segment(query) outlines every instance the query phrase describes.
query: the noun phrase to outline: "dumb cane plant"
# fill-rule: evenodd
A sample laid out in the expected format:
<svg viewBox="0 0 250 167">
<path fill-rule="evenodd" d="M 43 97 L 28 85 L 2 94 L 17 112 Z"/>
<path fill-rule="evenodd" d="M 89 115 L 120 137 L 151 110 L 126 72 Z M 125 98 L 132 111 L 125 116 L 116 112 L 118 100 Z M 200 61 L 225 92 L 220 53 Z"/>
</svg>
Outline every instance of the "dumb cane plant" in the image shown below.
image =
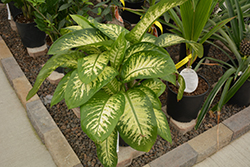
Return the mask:
<svg viewBox="0 0 250 167">
<path fill-rule="evenodd" d="M 225 29 L 219 29 L 220 36 L 216 36 L 222 43 L 230 49 L 236 58 L 235 62 L 232 57 L 225 52 L 224 52 L 230 60 L 232 64 L 215 59 L 211 58 L 206 58 L 218 62 L 221 66 L 225 68 L 226 72 L 224 74 L 219 80 L 210 93 L 205 101 L 203 106 L 197 119 L 197 123 L 195 127 L 197 129 L 202 122 L 206 114 L 210 109 L 211 105 L 214 99 L 220 90 L 223 89 L 219 102 L 211 108 L 212 113 L 213 112 L 217 111 L 218 115 L 218 119 L 219 121 L 219 116 L 222 108 L 233 96 L 237 91 L 244 83 L 247 80 L 249 80 L 250 74 L 250 56 L 242 54 L 240 50 L 240 44 L 243 39 L 244 41 L 244 36 L 243 32 L 245 31 L 245 27 L 242 10 L 244 10 L 245 6 L 240 6 L 239 0 L 225 0 L 227 13 L 224 14 L 228 16 L 234 18 L 231 22 L 230 20 L 231 27 L 225 27 Z M 215 25 L 214 19 L 220 20 L 218 17 L 208 21 L 213 25 Z"/>
<path fill-rule="evenodd" d="M 116 148 L 118 132 L 124 141 L 136 150 L 148 152 L 156 141 L 157 134 L 171 143 L 171 135 L 167 120 L 164 114 L 161 110 L 161 104 L 158 98 L 161 93 L 165 90 L 165 85 L 159 78 L 167 80 L 176 70 L 174 63 L 166 50 L 154 44 L 157 37 L 145 33 L 155 20 L 172 7 L 182 4 L 186 0 L 163 0 L 151 7 L 140 22 L 130 32 L 121 26 L 110 24 L 102 24 L 98 23 L 93 19 L 87 19 L 81 16 L 75 15 L 71 16 L 79 26 L 68 27 L 72 32 L 66 34 L 54 42 L 48 53 L 53 55 L 42 68 L 33 87 L 27 95 L 27 100 L 34 96 L 43 82 L 58 66 L 64 66 L 73 69 L 63 77 L 58 85 L 54 93 L 51 105 L 54 105 L 64 99 L 69 109 L 80 107 L 81 111 L 81 126 L 83 130 L 96 145 L 98 158 L 104 166 L 116 166 L 118 160 L 117 155 Z"/>
</svg>

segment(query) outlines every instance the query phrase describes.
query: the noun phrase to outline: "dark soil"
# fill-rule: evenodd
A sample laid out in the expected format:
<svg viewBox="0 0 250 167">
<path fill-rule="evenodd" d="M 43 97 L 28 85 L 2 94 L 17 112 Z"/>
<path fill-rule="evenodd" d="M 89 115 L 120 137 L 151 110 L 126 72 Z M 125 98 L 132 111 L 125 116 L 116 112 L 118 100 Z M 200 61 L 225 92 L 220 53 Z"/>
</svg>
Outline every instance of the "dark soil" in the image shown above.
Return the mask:
<svg viewBox="0 0 250 167">
<path fill-rule="evenodd" d="M 48 81 L 44 81 L 37 94 L 44 103 L 47 109 L 77 155 L 81 161 L 84 167 L 97 167 L 102 166 L 96 155 L 96 148 L 94 144 L 81 129 L 79 120 L 72 111 L 67 108 L 64 102 L 61 102 L 50 108 L 50 104 L 46 104 L 46 95 L 52 95 L 56 87 L 55 85 L 51 85 Z M 8 46 L 14 57 L 29 81 L 33 85 L 38 74 L 43 64 L 47 61 L 49 56 L 45 56 L 37 58 L 33 58 L 29 56 L 17 33 L 11 29 L 9 22 L 7 19 L 7 9 L 0 10 L 0 34 Z M 214 126 L 217 124 L 216 117 L 212 117 L 207 115 L 203 122 L 198 130 L 192 130 L 184 135 L 180 134 L 170 125 L 173 142 L 171 144 L 167 142 L 160 137 L 158 137 L 156 143 L 149 152 L 133 160 L 131 167 L 139 166 L 143 166 L 148 163 L 171 150 L 193 138 Z M 215 66 L 203 66 L 198 72 L 208 80 L 212 86 L 222 74 L 221 67 Z M 243 109 L 244 108 L 230 105 L 223 106 L 221 113 L 221 117 L 220 121 L 224 120 Z M 221 53 L 218 49 L 211 47 L 209 54 L 209 56 L 219 58 L 227 62 L 226 56 Z M 178 45 L 167 48 L 174 61 L 178 62 L 179 45 Z M 160 97 L 162 104 L 166 106 L 166 97 L 167 89 Z"/>
</svg>

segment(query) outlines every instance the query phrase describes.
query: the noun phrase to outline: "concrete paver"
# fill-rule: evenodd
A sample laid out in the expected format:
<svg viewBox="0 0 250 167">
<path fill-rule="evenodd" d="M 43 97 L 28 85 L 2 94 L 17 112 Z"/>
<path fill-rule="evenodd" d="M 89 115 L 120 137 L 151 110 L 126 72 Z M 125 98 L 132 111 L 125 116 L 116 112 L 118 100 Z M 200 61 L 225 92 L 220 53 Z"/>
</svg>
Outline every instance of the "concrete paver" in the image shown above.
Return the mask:
<svg viewBox="0 0 250 167">
<path fill-rule="evenodd" d="M 56 166 L 50 154 L 37 135 L 27 117 L 26 112 L 24 108 L 20 102 L 17 96 L 7 80 L 2 68 L 0 67 L 0 101 L 0 153 L 1 151 L 0 161 L 1 167 L 46 167 L 54 167 Z"/>
</svg>

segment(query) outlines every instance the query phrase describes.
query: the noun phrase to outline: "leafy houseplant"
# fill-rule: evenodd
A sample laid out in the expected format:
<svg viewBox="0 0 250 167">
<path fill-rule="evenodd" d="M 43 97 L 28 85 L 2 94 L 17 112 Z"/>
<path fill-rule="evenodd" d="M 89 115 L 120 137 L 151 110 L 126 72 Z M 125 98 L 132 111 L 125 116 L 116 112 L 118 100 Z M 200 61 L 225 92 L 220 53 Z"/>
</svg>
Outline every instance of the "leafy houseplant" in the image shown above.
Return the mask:
<svg viewBox="0 0 250 167">
<path fill-rule="evenodd" d="M 245 52 L 241 50 L 243 44 L 246 44 L 245 39 L 244 33 L 246 29 L 244 28 L 246 27 L 244 23 L 242 9 L 244 6 L 240 7 L 239 2 L 236 0 L 235 1 L 225 0 L 226 4 L 228 13 L 228 17 L 236 17 L 230 23 L 232 27 L 225 27 L 225 31 L 221 29 L 219 30 L 220 36 L 217 36 L 219 40 L 229 47 L 232 52 L 236 58 L 235 61 L 229 54 L 228 56 L 231 62 L 231 63 L 224 62 L 217 59 L 207 58 L 219 62 L 227 70 L 224 74 L 219 80 L 211 92 L 208 96 L 202 108 L 197 120 L 196 129 L 200 125 L 206 114 L 209 110 L 212 103 L 215 97 L 223 87 L 223 90 L 219 101 L 216 105 L 212 107 L 211 111 L 217 111 L 219 117 L 219 115 L 222 107 L 236 94 L 239 89 L 241 89 L 242 85 L 249 81 L 250 71 L 250 61 L 249 52 Z M 212 20 L 210 20 L 211 25 L 216 23 Z M 249 46 L 243 46 L 249 48 Z M 235 10 L 233 9 L 235 5 Z M 249 99 L 248 102 L 249 105 Z"/>
<path fill-rule="evenodd" d="M 42 68 L 33 87 L 27 96 L 27 100 L 34 96 L 42 83 L 58 66 L 67 66 L 73 70 L 66 74 L 56 88 L 51 104 L 53 105 L 64 99 L 69 108 L 81 107 L 81 126 L 83 130 L 96 144 L 98 157 L 104 166 L 116 166 L 117 162 L 116 144 L 117 140 L 117 131 L 127 144 L 136 149 L 142 151 L 149 151 L 153 145 L 158 134 L 166 140 L 171 142 L 171 135 L 165 115 L 161 110 L 161 104 L 158 97 L 164 90 L 165 86 L 159 78 L 167 80 L 176 70 L 175 65 L 165 49 L 155 45 L 155 37 L 146 33 L 147 30 L 155 20 L 165 12 L 175 6 L 180 5 L 186 0 L 163 0 L 151 7 L 144 17 L 130 32 L 121 26 L 109 24 L 102 24 L 98 23 L 93 19 L 88 20 L 82 16 L 72 15 L 72 19 L 80 25 L 70 29 L 73 31 L 66 34 L 53 43 L 48 54 L 54 55 Z"/>
<path fill-rule="evenodd" d="M 23 45 L 29 48 L 32 48 L 39 47 L 45 44 L 45 40 L 46 34 L 38 29 L 34 21 L 34 11 L 32 7 L 27 0 L 13 0 L 14 3 L 16 7 L 22 9 L 22 13 L 18 14 L 19 15 L 14 16 L 14 20 L 16 23 L 17 29 L 22 41 Z M 12 0 L 4 0 L 1 2 L 8 3 L 12 1 Z"/>
</svg>

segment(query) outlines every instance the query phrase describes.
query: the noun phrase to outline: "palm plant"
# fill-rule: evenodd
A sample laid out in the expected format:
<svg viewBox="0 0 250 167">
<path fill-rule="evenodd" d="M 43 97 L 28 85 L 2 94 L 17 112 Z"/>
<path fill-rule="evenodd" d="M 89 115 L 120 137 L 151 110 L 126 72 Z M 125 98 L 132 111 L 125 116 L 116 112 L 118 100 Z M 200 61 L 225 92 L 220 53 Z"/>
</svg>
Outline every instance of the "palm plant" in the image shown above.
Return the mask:
<svg viewBox="0 0 250 167">
<path fill-rule="evenodd" d="M 33 87 L 27 96 L 27 100 L 34 96 L 43 82 L 57 67 L 62 66 L 72 68 L 71 72 L 67 73 L 58 85 L 54 93 L 51 105 L 53 105 L 64 99 L 69 109 L 81 106 L 81 126 L 83 130 L 96 144 L 98 157 L 104 166 L 116 166 L 117 162 L 116 144 L 117 142 L 117 131 L 123 140 L 133 148 L 142 151 L 148 152 L 151 148 L 156 140 L 157 134 L 171 143 L 171 135 L 167 120 L 164 114 L 161 110 L 161 104 L 158 98 L 165 89 L 165 85 L 160 79 L 170 80 L 172 74 L 176 72 L 175 66 L 167 51 L 156 45 L 156 37 L 146 33 L 147 29 L 151 26 L 153 22 L 165 12 L 174 6 L 181 5 L 186 0 L 162 0 L 158 4 L 151 7 L 140 22 L 130 32 L 121 26 L 109 24 L 102 24 L 98 23 L 93 19 L 87 19 L 78 15 L 71 16 L 78 26 L 67 27 L 71 32 L 66 34 L 54 42 L 48 53 L 54 55 L 42 68 Z M 169 41 L 174 40 L 174 35 Z"/>
<path fill-rule="evenodd" d="M 217 111 L 219 116 L 222 107 L 230 100 L 240 87 L 244 84 L 246 80 L 249 80 L 250 72 L 250 56 L 242 54 L 240 50 L 240 46 L 241 42 L 244 38 L 245 25 L 244 22 L 242 9 L 244 6 L 240 7 L 240 3 L 236 0 L 232 1 L 228 0 L 225 0 L 226 4 L 227 16 L 235 18 L 230 22 L 231 26 L 224 29 L 219 29 L 220 36 L 215 36 L 222 42 L 230 49 L 236 58 L 236 62 L 227 54 L 232 64 L 211 58 L 206 58 L 212 60 L 219 62 L 224 68 L 225 66 L 226 71 L 222 77 L 221 77 L 211 92 L 208 96 L 202 108 L 197 120 L 196 128 L 198 128 L 204 118 L 206 114 L 209 110 L 212 103 L 215 97 L 223 87 L 223 90 L 219 101 L 216 105 L 212 107 L 211 111 Z M 211 24 L 215 24 L 214 19 L 209 21 Z M 243 14 L 246 16 L 248 13 Z M 218 19 L 220 18 L 215 18 Z"/>
</svg>

